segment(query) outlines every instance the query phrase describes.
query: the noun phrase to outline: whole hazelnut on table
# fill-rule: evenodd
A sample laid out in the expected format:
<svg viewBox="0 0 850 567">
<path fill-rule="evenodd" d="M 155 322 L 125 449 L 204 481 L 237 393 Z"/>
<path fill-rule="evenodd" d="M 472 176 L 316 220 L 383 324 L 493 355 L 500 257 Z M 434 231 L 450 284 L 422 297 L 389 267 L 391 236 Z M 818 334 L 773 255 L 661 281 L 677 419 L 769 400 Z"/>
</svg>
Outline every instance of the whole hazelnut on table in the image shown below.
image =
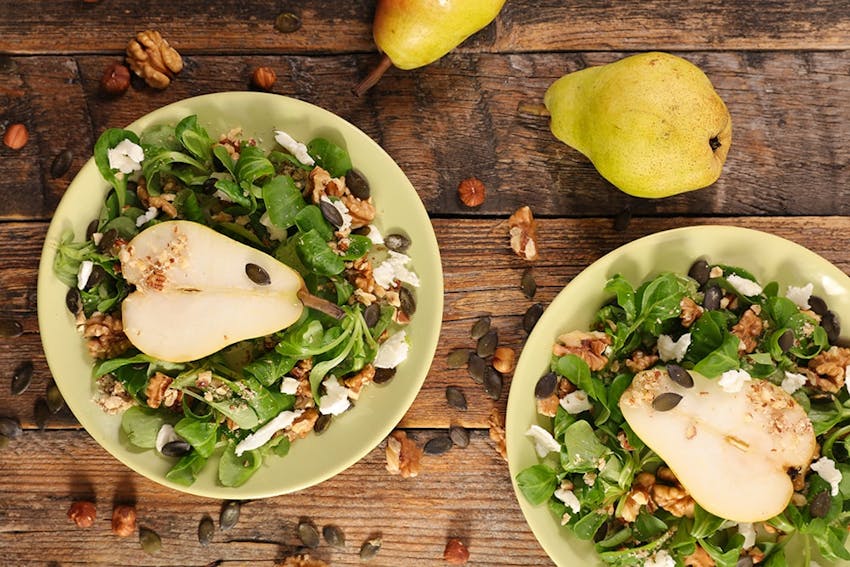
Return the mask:
<svg viewBox="0 0 850 567">
<path fill-rule="evenodd" d="M 474 177 L 462 180 L 458 187 L 458 194 L 459 198 L 464 205 L 468 207 L 476 207 L 481 205 L 485 199 L 485 187 L 482 181 Z"/>
<path fill-rule="evenodd" d="M 458 539 L 453 538 L 448 541 L 444 551 L 444 559 L 446 563 L 454 565 L 465 565 L 469 558 L 470 554 L 464 543 Z"/>
<path fill-rule="evenodd" d="M 120 537 L 127 537 L 133 534 L 136 528 L 136 511 L 133 506 L 125 505 L 118 505 L 113 509 L 112 522 L 112 529 L 113 533 Z"/>
<path fill-rule="evenodd" d="M 130 71 L 126 66 L 118 62 L 113 62 L 105 68 L 104 72 L 101 79 L 100 84 L 101 91 L 106 94 L 112 96 L 116 96 L 124 93 L 130 87 Z"/>
<path fill-rule="evenodd" d="M 14 150 L 18 150 L 25 146 L 28 141 L 28 132 L 26 127 L 22 124 L 18 123 L 10 124 L 3 135 L 3 143 L 8 147 Z"/>
<path fill-rule="evenodd" d="M 259 67 L 253 72 L 252 79 L 253 85 L 260 89 L 267 91 L 271 90 L 276 80 L 276 74 L 272 68 L 268 67 Z"/>
<path fill-rule="evenodd" d="M 78 527 L 85 528 L 91 527 L 94 523 L 96 518 L 96 509 L 94 503 L 87 501 L 77 501 L 72 504 L 67 513 L 69 519 L 73 521 Z"/>
</svg>

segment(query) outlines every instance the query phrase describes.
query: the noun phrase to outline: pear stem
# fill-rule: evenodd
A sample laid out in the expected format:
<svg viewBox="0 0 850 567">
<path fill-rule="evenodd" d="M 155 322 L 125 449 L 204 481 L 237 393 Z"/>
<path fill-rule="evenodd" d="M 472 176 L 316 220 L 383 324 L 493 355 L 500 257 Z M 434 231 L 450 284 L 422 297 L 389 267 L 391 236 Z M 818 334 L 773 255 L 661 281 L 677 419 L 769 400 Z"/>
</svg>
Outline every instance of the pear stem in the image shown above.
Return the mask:
<svg viewBox="0 0 850 567">
<path fill-rule="evenodd" d="M 303 288 L 299 290 L 297 295 L 299 299 L 305 306 L 319 311 L 340 321 L 345 315 L 344 310 L 340 307 L 332 302 L 311 294 L 305 289 Z"/>
<path fill-rule="evenodd" d="M 352 90 L 353 94 L 358 97 L 362 96 L 362 95 L 379 81 L 383 75 L 392 65 L 390 58 L 385 53 L 379 62 L 365 78 L 356 86 Z"/>
</svg>

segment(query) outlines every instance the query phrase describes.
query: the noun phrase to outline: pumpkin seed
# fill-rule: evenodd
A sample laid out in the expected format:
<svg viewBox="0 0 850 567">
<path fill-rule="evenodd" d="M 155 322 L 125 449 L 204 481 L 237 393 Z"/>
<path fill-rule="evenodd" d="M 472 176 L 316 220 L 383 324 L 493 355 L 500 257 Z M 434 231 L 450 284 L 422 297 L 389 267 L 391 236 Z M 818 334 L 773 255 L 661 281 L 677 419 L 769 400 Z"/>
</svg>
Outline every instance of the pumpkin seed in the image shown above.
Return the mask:
<svg viewBox="0 0 850 567">
<path fill-rule="evenodd" d="M 86 241 L 93 241 L 93 236 L 98 230 L 100 223 L 99 219 L 93 219 L 87 226 L 85 234 Z"/>
<path fill-rule="evenodd" d="M 412 292 L 407 287 L 403 286 L 399 288 L 399 299 L 402 312 L 411 317 L 415 312 L 417 307 L 415 298 Z"/>
<path fill-rule="evenodd" d="M 320 434 L 324 432 L 330 424 L 332 420 L 332 414 L 321 414 L 317 419 L 314 425 L 313 431 L 317 434 Z"/>
<path fill-rule="evenodd" d="M 783 353 L 788 351 L 792 347 L 794 343 L 794 332 L 790 329 L 786 329 L 786 331 L 779 337 L 778 341 L 778 345 Z"/>
<path fill-rule="evenodd" d="M 485 358 L 493 355 L 498 345 L 498 333 L 496 329 L 490 329 L 487 333 L 478 340 L 476 352 L 480 357 Z"/>
<path fill-rule="evenodd" d="M 688 371 L 680 366 L 675 364 L 668 364 L 666 368 L 668 372 L 668 374 L 672 381 L 686 388 L 690 388 L 694 386 L 694 380 Z"/>
<path fill-rule="evenodd" d="M 325 219 L 337 229 L 341 228 L 344 222 L 341 212 L 333 204 L 333 203 L 327 200 L 321 200 L 319 204 L 320 209 Z"/>
<path fill-rule="evenodd" d="M 540 378 L 537 382 L 534 393 L 537 399 L 545 399 L 550 397 L 555 391 L 558 381 L 557 377 L 553 372 L 549 372 Z"/>
<path fill-rule="evenodd" d="M 215 530 L 214 522 L 209 515 L 205 515 L 201 520 L 198 527 L 198 538 L 199 542 L 202 546 L 206 546 L 210 544 L 213 538 Z"/>
<path fill-rule="evenodd" d="M 69 169 L 73 158 L 73 154 L 70 150 L 66 149 L 57 154 L 52 163 L 50 169 L 51 177 L 55 179 L 63 176 Z"/>
<path fill-rule="evenodd" d="M 619 232 L 625 231 L 627 229 L 632 217 L 632 212 L 630 206 L 625 206 L 615 217 L 613 225 L 614 229 Z"/>
<path fill-rule="evenodd" d="M 65 407 L 65 401 L 58 387 L 52 380 L 46 391 L 46 401 L 49 411 L 54 414 L 57 413 Z"/>
<path fill-rule="evenodd" d="M 10 319 L 0 319 L 0 337 L 5 338 L 12 338 L 17 337 L 23 334 L 23 327 L 18 321 Z"/>
<path fill-rule="evenodd" d="M 220 513 L 219 526 L 222 531 L 226 531 L 234 527 L 237 523 L 239 519 L 241 505 L 239 501 L 226 501 L 222 506 Z"/>
<path fill-rule="evenodd" d="M 462 410 L 466 410 L 468 406 L 465 396 L 460 388 L 452 386 L 448 386 L 445 391 L 446 399 L 451 407 Z"/>
<path fill-rule="evenodd" d="M 470 332 L 472 338 L 477 340 L 483 337 L 490 329 L 491 324 L 491 320 L 490 316 L 482 316 L 475 322 Z"/>
<path fill-rule="evenodd" d="M 145 527 L 139 527 L 139 539 L 141 547 L 147 554 L 155 554 L 161 550 L 162 544 L 160 536 L 154 531 Z"/>
<path fill-rule="evenodd" d="M 119 236 L 117 229 L 111 228 L 104 233 L 100 241 L 97 245 L 97 250 L 102 253 L 106 253 L 112 248 Z"/>
<path fill-rule="evenodd" d="M 364 320 L 368 328 L 372 328 L 376 325 L 380 318 L 381 312 L 379 305 L 376 303 L 372 303 L 366 307 L 363 313 Z"/>
<path fill-rule="evenodd" d="M 274 27 L 278 32 L 285 33 L 291 33 L 295 32 L 301 28 L 301 19 L 297 14 L 290 12 L 282 12 L 275 19 Z"/>
<path fill-rule="evenodd" d="M 682 399 L 682 395 L 672 392 L 666 392 L 658 395 L 652 402 L 652 407 L 657 411 L 669 411 L 676 407 Z"/>
<path fill-rule="evenodd" d="M 333 547 L 340 548 L 345 548 L 345 536 L 343 531 L 336 525 L 325 525 L 322 530 L 322 534 L 326 542 Z"/>
<path fill-rule="evenodd" d="M 739 559 L 734 567 L 754 567 L 754 561 L 751 556 L 744 556 Z"/>
<path fill-rule="evenodd" d="M 85 284 L 85 289 L 89 290 L 93 289 L 103 282 L 109 277 L 105 269 L 101 265 L 94 265 L 90 274 Z"/>
<path fill-rule="evenodd" d="M 838 316 L 834 311 L 829 310 L 821 317 L 820 325 L 826 332 L 829 343 L 834 343 L 838 340 L 840 333 L 840 322 Z"/>
<path fill-rule="evenodd" d="M 306 520 L 301 520 L 297 526 L 298 536 L 302 543 L 307 547 L 313 549 L 317 548 L 320 544 L 319 533 L 315 525 L 311 522 Z"/>
<path fill-rule="evenodd" d="M 468 365 L 470 354 L 473 352 L 470 349 L 462 348 L 451 350 L 446 358 L 447 368 L 460 368 Z"/>
<path fill-rule="evenodd" d="M 16 439 L 22 435 L 22 429 L 20 423 L 16 418 L 6 417 L 0 417 L 0 434 L 10 439 Z"/>
<path fill-rule="evenodd" d="M 377 537 L 368 540 L 361 545 L 359 556 L 362 561 L 369 561 L 375 557 L 381 549 L 382 541 L 381 537 Z"/>
<path fill-rule="evenodd" d="M 706 260 L 703 259 L 699 259 L 692 264 L 687 275 L 695 280 L 701 287 L 709 280 L 711 268 Z"/>
<path fill-rule="evenodd" d="M 703 302 L 703 307 L 708 311 L 720 309 L 720 303 L 723 296 L 723 292 L 718 286 L 712 285 L 705 290 Z"/>
<path fill-rule="evenodd" d="M 76 287 L 71 287 L 66 294 L 65 300 L 66 306 L 71 313 L 75 316 L 82 311 L 82 300 L 81 295 L 79 291 Z"/>
<path fill-rule="evenodd" d="M 26 391 L 31 383 L 33 374 L 33 365 L 31 361 L 26 361 L 18 366 L 14 372 L 11 384 L 11 393 L 14 395 L 19 395 Z"/>
<path fill-rule="evenodd" d="M 820 296 L 811 295 L 808 301 L 811 310 L 815 313 L 822 316 L 826 314 L 828 310 L 828 307 L 826 303 Z"/>
<path fill-rule="evenodd" d="M 34 410 L 34 420 L 39 430 L 44 430 L 51 412 L 45 398 L 38 398 L 35 403 Z"/>
<path fill-rule="evenodd" d="M 192 447 L 189 443 L 184 440 L 178 439 L 167 443 L 163 446 L 161 452 L 164 456 L 171 457 L 181 457 L 187 454 L 191 451 Z"/>
<path fill-rule="evenodd" d="M 395 376 L 396 372 L 396 368 L 377 368 L 375 372 L 375 376 L 373 378 L 373 382 L 377 384 L 381 384 L 385 383 L 389 381 Z"/>
<path fill-rule="evenodd" d="M 810 515 L 814 518 L 823 518 L 829 513 L 832 502 L 832 498 L 828 490 L 819 493 L 813 498 L 809 504 L 809 509 Z"/>
<path fill-rule="evenodd" d="M 543 305 L 539 303 L 535 303 L 528 308 L 523 317 L 522 325 L 525 332 L 530 334 L 536 324 L 544 311 Z"/>
<path fill-rule="evenodd" d="M 453 444 L 452 439 L 448 436 L 442 435 L 430 439 L 425 445 L 423 449 L 426 454 L 435 455 L 442 454 L 450 450 Z"/>
<path fill-rule="evenodd" d="M 252 263 L 247 263 L 245 266 L 245 272 L 249 279 L 256 284 L 262 286 L 271 285 L 270 277 L 267 271 L 259 265 Z"/>
<path fill-rule="evenodd" d="M 2 450 L 6 448 L 10 443 L 10 439 L 4 435 L 0 435 L 0 450 Z"/>
<path fill-rule="evenodd" d="M 533 275 L 532 268 L 527 268 L 523 273 L 521 277 L 521 289 L 523 293 L 528 299 L 531 299 L 536 295 L 537 287 L 536 281 Z"/>
<path fill-rule="evenodd" d="M 370 197 L 370 188 L 366 179 L 357 171 L 353 169 L 345 175 L 346 186 L 352 195 L 358 199 L 365 200 Z"/>
<path fill-rule="evenodd" d="M 459 425 L 451 425 L 449 432 L 449 436 L 455 446 L 462 448 L 468 447 L 470 439 L 467 429 Z"/>
<path fill-rule="evenodd" d="M 498 400 L 501 396 L 503 385 L 503 379 L 501 374 L 489 365 L 486 369 L 484 376 L 484 388 L 487 395 L 494 400 Z"/>
<path fill-rule="evenodd" d="M 411 244 L 410 239 L 405 235 L 398 233 L 393 233 L 385 236 L 385 246 L 390 250 L 400 253 L 405 253 Z"/>
<path fill-rule="evenodd" d="M 468 357 L 468 372 L 473 381 L 479 384 L 483 384 L 487 366 L 486 362 L 483 358 L 472 352 Z"/>
</svg>

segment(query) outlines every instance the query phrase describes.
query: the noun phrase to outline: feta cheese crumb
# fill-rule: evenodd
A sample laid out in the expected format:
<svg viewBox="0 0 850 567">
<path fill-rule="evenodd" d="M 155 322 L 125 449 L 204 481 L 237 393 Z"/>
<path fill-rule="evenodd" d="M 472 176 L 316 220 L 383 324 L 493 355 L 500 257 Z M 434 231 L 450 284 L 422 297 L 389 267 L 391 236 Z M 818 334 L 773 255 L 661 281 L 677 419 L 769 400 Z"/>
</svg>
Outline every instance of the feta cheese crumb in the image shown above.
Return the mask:
<svg viewBox="0 0 850 567">
<path fill-rule="evenodd" d="M 270 239 L 278 241 L 284 241 L 287 237 L 287 231 L 275 225 L 271 220 L 267 210 L 262 215 L 259 222 L 268 229 Z"/>
<path fill-rule="evenodd" d="M 144 153 L 142 147 L 130 140 L 125 138 L 113 148 L 107 150 L 107 154 L 109 165 L 111 169 L 119 170 L 121 173 L 128 174 L 141 169 L 141 163 L 144 158 Z"/>
<path fill-rule="evenodd" d="M 758 295 L 762 292 L 762 287 L 757 283 L 751 280 L 739 276 L 735 274 L 730 274 L 726 278 L 730 285 L 740 294 L 747 297 L 750 297 Z"/>
<path fill-rule="evenodd" d="M 158 216 L 159 210 L 152 206 L 147 209 L 147 211 L 137 217 L 135 223 L 137 227 L 140 227 L 152 220 Z"/>
<path fill-rule="evenodd" d="M 322 381 L 325 388 L 326 394 L 320 397 L 319 404 L 320 413 L 324 415 L 338 415 L 347 410 L 350 406 L 349 394 L 350 390 L 340 384 L 335 376 L 331 376 Z"/>
<path fill-rule="evenodd" d="M 367 227 L 369 231 L 366 236 L 371 240 L 374 245 L 381 245 L 385 243 L 384 239 L 382 235 L 375 225 L 371 224 Z"/>
<path fill-rule="evenodd" d="M 577 390 L 568 394 L 561 399 L 559 403 L 568 413 L 574 415 L 591 409 L 592 406 L 585 391 Z"/>
<path fill-rule="evenodd" d="M 543 458 L 551 452 L 560 452 L 560 445 L 554 438 L 549 431 L 537 425 L 531 425 L 526 432 L 526 436 L 530 437 L 535 443 L 535 449 L 539 457 Z"/>
<path fill-rule="evenodd" d="M 809 300 L 813 292 L 813 283 L 809 283 L 802 287 L 791 286 L 789 285 L 786 292 L 785 297 L 793 302 L 801 309 L 805 310 L 810 309 Z"/>
<path fill-rule="evenodd" d="M 657 342 L 658 352 L 662 361 L 674 360 L 677 362 L 681 362 L 685 355 L 687 350 L 691 343 L 691 333 L 684 333 L 677 341 L 673 341 L 669 335 L 660 335 Z"/>
<path fill-rule="evenodd" d="M 810 468 L 817 473 L 820 477 L 831 485 L 831 495 L 833 496 L 837 495 L 839 486 L 842 479 L 842 474 L 835 466 L 835 462 L 826 457 L 822 457 L 817 461 L 812 463 Z"/>
<path fill-rule="evenodd" d="M 333 200 L 329 199 L 326 195 L 322 195 L 321 200 L 330 204 L 340 213 L 343 223 L 338 229 L 343 232 L 351 229 L 351 225 L 353 219 L 349 212 L 348 208 L 340 199 Z"/>
<path fill-rule="evenodd" d="M 93 270 L 93 262 L 89 260 L 85 260 L 81 262 L 77 276 L 77 288 L 81 290 L 84 289 Z"/>
<path fill-rule="evenodd" d="M 558 488 L 554 493 L 555 497 L 566 505 L 567 508 L 571 509 L 573 513 L 578 513 L 581 508 L 580 502 L 572 490 L 562 488 Z"/>
<path fill-rule="evenodd" d="M 420 285 L 418 276 L 414 273 L 405 267 L 411 260 L 410 256 L 393 251 L 389 251 L 389 255 L 386 259 L 373 269 L 373 276 L 376 283 L 382 287 L 387 288 L 391 288 L 395 280 L 408 283 L 416 288 Z"/>
<path fill-rule="evenodd" d="M 314 159 L 308 154 L 306 145 L 297 141 L 284 131 L 276 130 L 275 133 L 275 138 L 276 142 L 293 154 L 302 164 L 313 166 L 315 163 Z"/>
<path fill-rule="evenodd" d="M 164 446 L 169 443 L 181 439 L 176 433 L 174 427 L 170 424 L 163 424 L 158 431 L 155 442 L 155 445 L 157 452 L 161 453 Z"/>
<path fill-rule="evenodd" d="M 406 340 L 406 333 L 403 329 L 392 335 L 385 341 L 379 345 L 378 350 L 373 365 L 377 368 L 395 368 L 408 357 L 409 346 Z"/>
<path fill-rule="evenodd" d="M 675 559 L 665 550 L 662 549 L 657 551 L 647 559 L 644 563 L 643 567 L 675 567 L 676 565 Z"/>
<path fill-rule="evenodd" d="M 743 549 L 747 549 L 751 548 L 755 545 L 756 539 L 756 533 L 752 523 L 738 523 L 737 527 L 740 534 L 744 536 L 744 541 L 742 545 Z"/>
<path fill-rule="evenodd" d="M 735 369 L 724 372 L 721 376 L 718 383 L 723 390 L 728 393 L 736 393 L 741 391 L 744 385 L 744 383 L 751 380 L 751 376 L 744 370 L 733 370 Z"/>
<path fill-rule="evenodd" d="M 785 378 L 781 381 L 781 386 L 788 394 L 792 394 L 802 387 L 807 382 L 807 377 L 802 374 L 785 371 Z"/>
<path fill-rule="evenodd" d="M 280 393 L 293 395 L 297 393 L 299 382 L 297 379 L 290 377 L 284 377 L 281 383 L 280 389 Z"/>
<path fill-rule="evenodd" d="M 273 436 L 278 431 L 291 426 L 295 419 L 301 416 L 304 410 L 299 410 L 291 411 L 287 410 L 280 413 L 254 432 L 250 434 L 237 444 L 234 451 L 236 456 L 240 456 L 246 451 L 254 450 L 266 444 Z"/>
</svg>

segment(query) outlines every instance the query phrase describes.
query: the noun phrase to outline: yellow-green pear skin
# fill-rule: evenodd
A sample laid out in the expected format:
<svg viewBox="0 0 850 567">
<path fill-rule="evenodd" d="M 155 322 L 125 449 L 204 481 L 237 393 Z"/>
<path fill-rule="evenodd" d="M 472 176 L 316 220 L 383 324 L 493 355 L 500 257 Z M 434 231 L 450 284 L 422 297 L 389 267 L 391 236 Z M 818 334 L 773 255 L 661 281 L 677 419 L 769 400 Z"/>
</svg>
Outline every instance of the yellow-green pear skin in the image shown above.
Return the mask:
<svg viewBox="0 0 850 567">
<path fill-rule="evenodd" d="M 301 317 L 304 306 L 298 296 L 305 284 L 298 273 L 267 254 L 231 239 L 206 226 L 191 221 L 166 221 L 145 229 L 124 246 L 119 254 L 123 277 L 136 287 L 122 303 L 122 322 L 127 339 L 143 353 L 168 362 L 183 362 L 199 359 L 241 340 L 268 335 L 291 325 Z"/>
<path fill-rule="evenodd" d="M 460 44 L 471 35 L 485 27 L 496 18 L 506 0 L 379 0 L 373 22 L 373 34 L 377 47 L 388 56 L 395 67 L 408 70 L 428 65 L 442 57 Z"/>
<path fill-rule="evenodd" d="M 685 59 L 662 52 L 650 52 L 627 57 L 606 65 L 588 68 L 565 75 L 553 83 L 545 93 L 544 102 L 551 116 L 550 128 L 556 137 L 589 158 L 601 175 L 622 191 L 638 197 L 658 198 L 706 187 L 718 179 L 730 147 L 732 135 L 731 116 L 726 106 L 703 71 Z"/>
</svg>

